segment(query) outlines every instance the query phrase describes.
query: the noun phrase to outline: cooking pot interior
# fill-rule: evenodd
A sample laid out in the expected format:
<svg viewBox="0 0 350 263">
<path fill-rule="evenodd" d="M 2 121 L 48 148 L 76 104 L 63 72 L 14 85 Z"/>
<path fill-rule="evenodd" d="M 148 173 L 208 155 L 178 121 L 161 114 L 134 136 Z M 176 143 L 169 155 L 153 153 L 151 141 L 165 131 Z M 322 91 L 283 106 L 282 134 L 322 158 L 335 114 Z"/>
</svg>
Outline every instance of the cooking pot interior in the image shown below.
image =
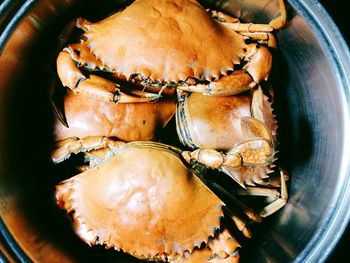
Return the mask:
<svg viewBox="0 0 350 263">
<path fill-rule="evenodd" d="M 45 0 L 35 2 L 13 28 L 6 44 L 2 43 L 2 53 L 0 59 L 0 118 L 1 128 L 0 141 L 2 146 L 0 153 L 0 208 L 4 238 L 19 260 L 43 262 L 139 262 L 133 258 L 122 253 L 96 246 L 91 248 L 77 238 L 71 228 L 70 223 L 55 205 L 53 193 L 57 183 L 73 175 L 61 168 L 53 168 L 49 156 L 53 145 L 52 126 L 54 118 L 50 98 L 57 83 L 55 60 L 58 52 L 66 43 L 71 27 L 67 27 L 75 18 L 80 16 L 95 21 L 126 5 L 127 1 L 78 1 L 68 0 L 62 1 Z M 345 122 L 347 115 L 344 94 L 344 83 L 331 45 L 325 41 L 321 30 L 317 28 L 317 18 L 311 18 L 297 1 L 288 6 L 288 25 L 278 32 L 279 49 L 273 51 L 274 56 L 271 83 L 275 91 L 275 113 L 279 123 L 280 142 L 278 155 L 281 164 L 290 174 L 288 204 L 280 211 L 253 228 L 253 239 L 246 242 L 241 250 L 241 262 L 282 262 L 303 261 L 313 256 L 317 242 L 322 241 L 327 233 L 337 233 L 330 227 L 345 195 L 344 187 L 349 183 L 344 172 Z M 201 2 L 206 6 L 219 8 L 246 21 L 265 22 L 278 14 L 277 1 L 213 1 Z M 329 251 L 325 250 L 323 254 L 314 255 L 314 259 L 323 260 Z"/>
</svg>

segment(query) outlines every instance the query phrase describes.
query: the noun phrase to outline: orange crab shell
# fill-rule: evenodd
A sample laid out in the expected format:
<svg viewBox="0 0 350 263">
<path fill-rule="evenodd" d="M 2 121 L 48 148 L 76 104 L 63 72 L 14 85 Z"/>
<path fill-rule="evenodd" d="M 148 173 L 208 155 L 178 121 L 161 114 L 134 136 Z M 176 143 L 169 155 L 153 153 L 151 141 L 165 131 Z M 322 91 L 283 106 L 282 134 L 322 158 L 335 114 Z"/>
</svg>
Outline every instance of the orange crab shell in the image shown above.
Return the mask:
<svg viewBox="0 0 350 263">
<path fill-rule="evenodd" d="M 214 235 L 214 230 L 220 228 L 220 219 L 223 215 L 222 207 L 224 203 L 206 187 L 195 174 L 184 165 L 178 155 L 171 151 L 156 147 L 138 147 L 136 142 L 128 145 L 120 153 L 101 164 L 65 181 L 57 186 L 56 193 L 57 204 L 62 208 L 73 213 L 74 224 L 76 233 L 88 244 L 93 245 L 97 243 L 120 250 L 143 259 L 162 259 L 164 255 L 172 257 L 182 255 L 186 251 L 192 252 L 195 247 L 199 247 L 203 242 L 207 243 L 209 238 Z"/>
<path fill-rule="evenodd" d="M 118 104 L 97 99 L 88 95 L 76 94 L 72 92 L 68 92 L 64 99 L 64 112 L 69 128 L 65 126 L 57 119 L 54 129 L 55 137 L 57 141 L 72 137 L 76 137 L 83 138 L 89 136 L 101 136 L 116 137 L 124 141 L 150 140 L 155 138 L 157 130 L 165 126 L 175 113 L 176 107 L 176 99 L 170 97 L 166 98 L 162 98 L 155 102 L 143 103 L 134 103 Z"/>
<path fill-rule="evenodd" d="M 261 116 L 254 116 L 255 118 L 259 117 L 264 122 L 266 126 L 271 132 L 274 139 L 276 137 L 277 123 L 273 114 L 271 104 L 266 96 L 262 94 L 261 90 L 257 90 L 254 97 L 249 93 L 245 93 L 240 95 L 223 97 L 219 96 L 206 96 L 199 93 L 193 93 L 187 96 L 184 101 L 180 102 L 177 109 L 177 132 L 182 142 L 186 145 L 193 148 L 209 148 L 219 150 L 230 150 L 236 144 L 246 139 L 246 136 L 242 130 L 241 123 L 242 117 L 252 117 L 254 112 L 258 112 L 258 110 L 254 110 L 253 107 L 261 109 Z M 255 100 L 261 100 L 259 103 Z"/>
<path fill-rule="evenodd" d="M 98 58 L 107 69 L 121 73 L 127 77 L 138 72 L 147 78 L 160 81 L 176 82 L 192 77 L 206 79 L 219 78 L 220 74 L 226 75 L 227 71 L 233 69 L 233 64 L 240 64 L 240 58 L 244 55 L 246 46 L 243 36 L 225 27 L 211 18 L 202 6 L 196 0 L 166 0 L 162 1 L 152 0 L 137 0 L 124 10 L 96 23 L 84 23 L 80 26 L 85 30 L 86 42 L 94 55 Z"/>
</svg>

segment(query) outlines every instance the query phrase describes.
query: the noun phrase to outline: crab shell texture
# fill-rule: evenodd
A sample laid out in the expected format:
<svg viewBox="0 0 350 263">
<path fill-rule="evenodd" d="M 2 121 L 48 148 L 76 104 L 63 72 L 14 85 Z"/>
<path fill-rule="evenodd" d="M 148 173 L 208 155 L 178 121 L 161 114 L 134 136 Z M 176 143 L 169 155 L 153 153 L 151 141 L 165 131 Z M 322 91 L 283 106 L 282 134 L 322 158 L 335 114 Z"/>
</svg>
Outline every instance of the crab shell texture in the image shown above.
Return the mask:
<svg viewBox="0 0 350 263">
<path fill-rule="evenodd" d="M 267 128 L 271 131 L 272 138 L 276 139 L 277 123 L 273 114 L 271 104 L 268 100 L 267 96 L 263 95 L 261 89 L 254 91 L 254 94 L 250 92 L 239 95 L 223 97 L 215 96 L 206 96 L 199 93 L 191 93 L 183 100 L 178 104 L 176 119 L 177 123 L 177 132 L 180 139 L 184 145 L 193 148 L 209 148 L 219 150 L 230 150 L 236 144 L 248 138 L 241 128 L 241 117 L 253 117 L 258 119 L 265 124 Z M 258 111 L 260 116 L 253 116 L 257 114 Z"/>
<path fill-rule="evenodd" d="M 64 99 L 64 112 L 67 123 L 69 127 L 66 127 L 61 121 L 57 119 L 54 128 L 54 134 L 57 141 L 72 137 L 76 137 L 83 138 L 89 136 L 100 136 L 115 137 L 125 141 L 150 140 L 155 138 L 158 130 L 164 128 L 176 111 L 176 99 L 171 97 L 161 98 L 155 102 L 117 104 L 112 102 L 101 100 L 88 95 L 76 93 L 69 91 Z"/>
<path fill-rule="evenodd" d="M 238 253 L 233 253 L 228 256 L 222 253 L 223 251 L 227 252 L 234 251 L 240 247 L 236 240 L 232 237 L 230 233 L 227 229 L 223 229 L 215 238 L 210 240 L 206 247 L 200 249 L 196 249 L 191 253 L 186 253 L 181 257 L 176 258 L 174 262 L 179 263 L 201 263 L 205 262 L 212 263 L 238 263 L 240 257 Z"/>
<path fill-rule="evenodd" d="M 82 240 L 91 245 L 100 244 L 123 251 L 141 259 L 167 260 L 183 256 L 185 252 L 192 252 L 195 247 L 200 247 L 203 242 L 207 243 L 210 237 L 214 235 L 215 230 L 220 228 L 220 219 L 223 215 L 222 207 L 224 203 L 196 176 L 194 171 L 186 167 L 176 152 L 154 143 L 140 143 L 135 142 L 127 144 L 115 155 L 100 164 L 57 185 L 56 192 L 57 204 L 62 208 L 72 213 L 75 230 Z"/>
<path fill-rule="evenodd" d="M 146 78 L 162 82 L 175 82 L 184 81 L 190 77 L 210 80 L 219 78 L 221 74 L 227 75 L 227 71 L 234 69 L 234 64 L 240 64 L 241 59 L 245 54 L 246 45 L 243 36 L 227 28 L 211 18 L 204 8 L 195 0 L 137 0 L 123 10 L 97 23 L 88 23 L 84 24 L 86 42 L 92 52 L 102 63 L 106 69 L 129 77 L 134 74 L 140 74 Z"/>
</svg>

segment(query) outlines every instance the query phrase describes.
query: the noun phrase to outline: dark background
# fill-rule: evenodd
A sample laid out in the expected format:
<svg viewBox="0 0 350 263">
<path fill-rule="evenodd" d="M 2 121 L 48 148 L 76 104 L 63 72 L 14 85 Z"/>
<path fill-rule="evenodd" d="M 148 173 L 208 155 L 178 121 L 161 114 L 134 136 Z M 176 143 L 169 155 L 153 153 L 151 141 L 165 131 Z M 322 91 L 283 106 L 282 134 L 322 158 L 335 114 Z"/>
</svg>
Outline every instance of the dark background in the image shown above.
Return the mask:
<svg viewBox="0 0 350 263">
<path fill-rule="evenodd" d="M 349 46 L 350 46 L 350 12 L 348 6 L 349 1 L 341 0 L 318 0 L 325 8 L 333 19 L 335 23 L 338 27 L 343 35 Z M 339 242 L 335 249 L 326 262 L 326 263 L 341 262 L 350 262 L 350 224 Z M 0 236 L 0 244 L 4 244 L 5 242 L 1 240 Z M 0 0 L 0 4 L 1 4 L 3 0 Z M 0 263 L 1 261 L 1 254 L 0 256 Z"/>
<path fill-rule="evenodd" d="M 349 46 L 350 46 L 350 15 L 348 7 L 348 1 L 342 0 L 320 0 L 320 2 L 325 8 L 333 19 L 336 24 L 343 35 Z M 350 262 L 349 255 L 350 257 L 350 226 L 348 226 L 343 236 L 326 263 L 341 262 Z"/>
<path fill-rule="evenodd" d="M 350 22 L 350 14 L 349 10 L 348 5 L 349 2 L 345 0 L 320 0 L 319 2 L 323 5 L 333 19 L 336 24 L 340 30 L 348 44 L 349 46 L 350 44 L 350 28 L 349 30 Z"/>
</svg>

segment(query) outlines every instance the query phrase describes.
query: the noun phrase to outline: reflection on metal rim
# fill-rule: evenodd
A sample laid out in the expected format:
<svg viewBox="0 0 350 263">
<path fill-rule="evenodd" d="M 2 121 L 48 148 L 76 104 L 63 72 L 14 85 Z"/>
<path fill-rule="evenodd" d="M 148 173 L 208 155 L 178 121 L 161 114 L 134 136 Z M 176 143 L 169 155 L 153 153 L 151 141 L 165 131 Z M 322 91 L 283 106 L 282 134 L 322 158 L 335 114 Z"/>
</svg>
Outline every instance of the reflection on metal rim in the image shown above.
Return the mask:
<svg viewBox="0 0 350 263">
<path fill-rule="evenodd" d="M 37 1 L 38 0 L 29 0 L 24 2 L 24 3 L 13 16 L 10 21 L 8 21 L 4 26 L 3 31 L 0 31 L 0 55 L 7 41 L 11 34 L 23 17 L 33 6 Z M 15 3 L 15 1 L 5 1 L 0 7 L 0 14 L 5 17 L 6 12 L 12 12 L 12 9 L 14 9 L 13 4 L 11 6 L 11 3 Z M 0 29 L 2 29 L 2 25 L 0 25 Z M 6 22 L 6 20 L 4 21 L 0 21 L 1 22 Z"/>
<path fill-rule="evenodd" d="M 25 254 L 18 245 L 11 235 L 3 222 L 1 218 L 0 219 L 0 229 L 1 237 L 0 242 L 3 238 L 6 243 L 6 245 L 11 251 L 6 251 L 6 247 L 4 247 L 5 252 L 0 249 L 0 253 L 2 253 L 3 255 L 0 254 L 0 262 L 13 262 L 13 261 L 18 262 L 29 263 L 31 262 Z M 12 261 L 10 261 L 9 258 L 10 257 Z"/>
<path fill-rule="evenodd" d="M 296 259 L 296 262 L 324 262 L 333 250 L 343 233 L 350 220 L 350 144 L 349 137 L 344 135 L 345 142 L 343 146 L 343 157 L 341 170 L 342 184 L 338 185 L 336 191 L 337 193 L 332 201 L 330 210 L 324 221 L 308 245 Z M 345 114 L 344 125 L 344 134 L 349 134 L 350 126 L 350 81 L 347 74 L 350 70 L 350 54 L 349 49 L 339 30 L 331 18 L 320 4 L 313 1 L 299 1 L 293 0 L 289 2 L 308 22 L 317 36 L 323 41 L 325 50 L 328 54 L 334 66 L 337 70 L 337 78 L 343 87 L 342 94 L 343 103 L 342 107 Z"/>
<path fill-rule="evenodd" d="M 321 262 L 325 261 L 339 240 L 345 229 L 350 219 L 350 159 L 350 139 L 345 135 L 350 133 L 350 123 L 349 119 L 350 111 L 350 81 L 347 75 L 350 70 L 350 53 L 346 44 L 339 31 L 332 20 L 321 6 L 316 1 L 308 0 L 290 0 L 290 4 L 305 18 L 319 39 L 323 43 L 322 47 L 335 69 L 336 77 L 338 84 L 342 88 L 341 92 L 342 98 L 341 112 L 345 113 L 343 123 L 344 145 L 341 146 L 343 151 L 340 170 L 340 178 L 341 183 L 337 184 L 333 197 L 330 201 L 330 208 L 313 237 L 308 244 L 295 260 L 297 262 Z M 20 5 L 14 3 L 17 1 L 6 0 L 0 6 L 0 15 L 7 18 L 0 21 L 0 55 L 7 41 L 18 24 L 27 13 L 39 0 L 31 0 L 25 1 Z M 0 229 L 2 234 L 10 249 L 12 249 L 19 261 L 24 262 L 31 262 L 11 236 L 2 220 L 0 220 Z M 3 23 L 6 19 L 6 25 Z M 11 11 L 11 15 L 7 14 Z"/>
</svg>

